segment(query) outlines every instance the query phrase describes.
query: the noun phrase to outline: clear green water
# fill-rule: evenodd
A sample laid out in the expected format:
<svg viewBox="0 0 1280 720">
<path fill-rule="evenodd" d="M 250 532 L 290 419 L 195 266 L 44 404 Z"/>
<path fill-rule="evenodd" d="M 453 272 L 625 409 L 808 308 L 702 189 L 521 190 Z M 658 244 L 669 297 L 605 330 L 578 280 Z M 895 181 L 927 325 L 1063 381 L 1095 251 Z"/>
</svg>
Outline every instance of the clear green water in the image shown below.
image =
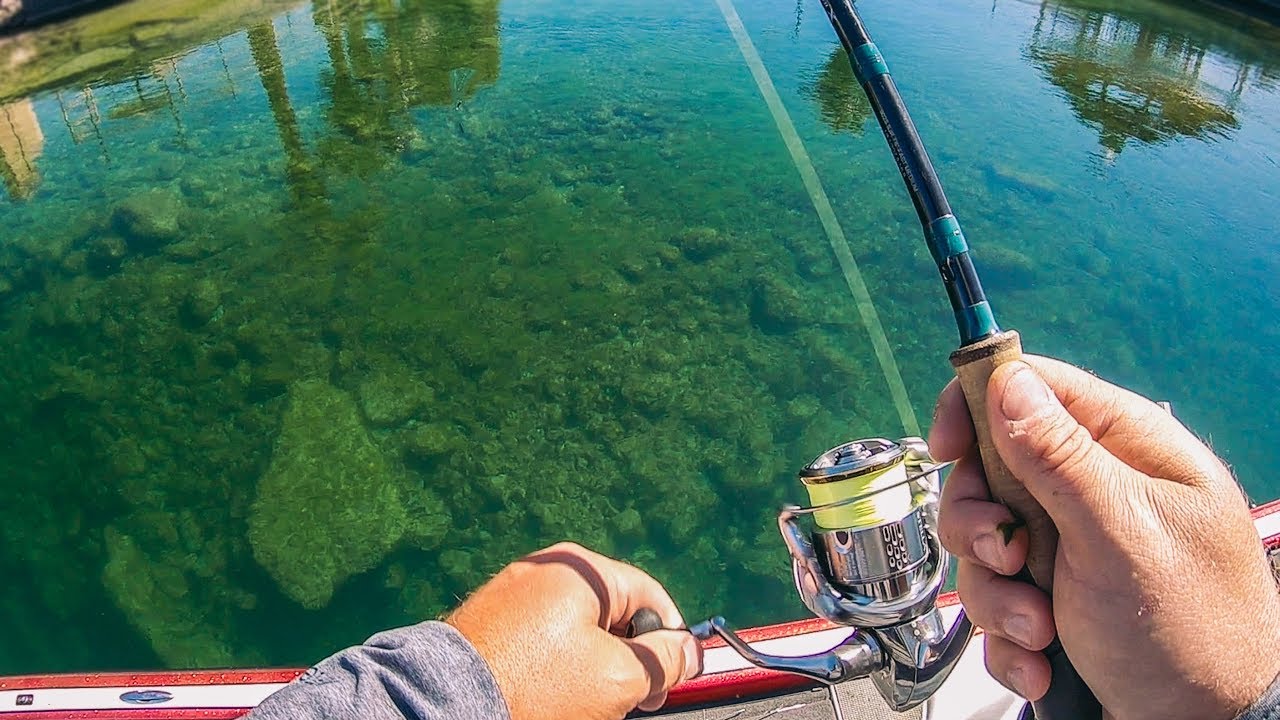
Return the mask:
<svg viewBox="0 0 1280 720">
<path fill-rule="evenodd" d="M 792 472 L 819 451 L 854 436 L 903 434 L 903 424 L 814 207 L 715 2 L 484 0 L 341 2 L 216 8 L 222 24 L 139 25 L 124 49 L 97 51 L 98 67 L 9 99 L 0 118 L 0 337 L 0 618 L 0 673 L 162 666 L 307 663 L 379 629 L 437 615 L 515 555 L 566 537 L 632 560 L 662 578 L 690 618 L 717 611 L 744 625 L 799 617 L 772 512 L 797 494 Z M 1280 383 L 1280 30 L 1212 9 L 1147 2 L 960 2 L 862 5 L 939 168 L 1003 325 L 1021 330 L 1028 350 L 1064 357 L 1161 399 L 1225 455 L 1255 499 L 1280 495 L 1274 390 Z M 948 375 L 955 330 L 900 180 L 817 5 L 740 0 L 737 8 L 809 153 L 872 293 L 921 426 Z M 21 38 L 0 47 L 15 68 L 47 46 Z"/>
</svg>

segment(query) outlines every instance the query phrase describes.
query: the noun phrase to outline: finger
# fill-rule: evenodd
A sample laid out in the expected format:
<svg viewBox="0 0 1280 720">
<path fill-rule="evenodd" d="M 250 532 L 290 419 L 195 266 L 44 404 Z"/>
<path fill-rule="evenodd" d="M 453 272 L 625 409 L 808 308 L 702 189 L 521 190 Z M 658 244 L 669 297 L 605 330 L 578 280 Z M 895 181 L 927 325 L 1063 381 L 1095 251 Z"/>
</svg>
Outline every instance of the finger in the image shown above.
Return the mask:
<svg viewBox="0 0 1280 720">
<path fill-rule="evenodd" d="M 1001 574 L 1013 575 L 1026 563 L 1028 537 L 1025 529 L 1014 522 L 1013 514 L 1005 505 L 992 502 L 974 448 L 955 465 L 943 486 L 938 517 L 939 534 L 943 545 L 958 558 L 979 563 Z"/>
<path fill-rule="evenodd" d="M 1026 360 L 1047 383 L 1068 413 L 1080 423 L 1098 443 L 1139 472 L 1150 476 L 1190 484 L 1203 477 L 1219 477 L 1217 457 L 1174 416 L 1145 397 L 1116 386 L 1070 364 L 1038 356 L 1024 356 Z"/>
<path fill-rule="evenodd" d="M 976 442 L 969 409 L 957 379 L 953 379 L 940 393 L 934 412 L 933 422 L 929 432 L 928 443 L 931 455 L 937 460 L 943 462 L 959 458 Z"/>
<path fill-rule="evenodd" d="M 672 630 L 659 630 L 631 639 L 610 638 L 606 641 L 611 650 L 613 679 L 633 707 L 645 710 L 657 710 L 665 701 L 667 692 L 678 683 L 696 676 L 702 669 L 702 652 L 700 643 L 688 632 Z"/>
<path fill-rule="evenodd" d="M 580 580 L 590 586 L 599 601 L 598 614 L 601 627 L 619 633 L 623 633 L 633 615 L 642 608 L 648 608 L 658 613 L 665 628 L 684 628 L 684 621 L 675 603 L 660 583 L 639 568 L 604 556 L 573 543 L 561 543 L 528 556 L 523 562 L 541 563 L 559 562 L 573 569 Z"/>
<path fill-rule="evenodd" d="M 1051 671 L 1047 657 L 1043 653 L 1030 651 L 998 636 L 987 634 L 985 638 L 985 661 L 987 669 L 991 676 L 1011 691 L 1029 700 L 1038 700 L 1046 694 L 1050 683 Z"/>
<path fill-rule="evenodd" d="M 666 703 L 668 693 L 662 692 L 655 696 L 648 698 L 637 705 L 637 709 L 646 712 L 655 712 L 661 709 Z"/>
<path fill-rule="evenodd" d="M 962 560 L 957 570 L 957 589 L 966 612 L 972 621 L 988 633 L 1005 638 L 1030 651 L 1041 651 L 1050 644 L 1055 636 L 1056 629 L 1048 596 L 1035 586 L 999 575 L 980 565 Z"/>
<path fill-rule="evenodd" d="M 1119 497 L 1132 497 L 1145 479 L 1141 474 L 1117 458 L 1095 440 L 1089 429 L 1080 424 L 1059 400 L 1048 384 L 1027 363 L 1016 361 L 997 367 L 989 380 L 987 408 L 993 443 L 1010 470 L 1044 508 L 1059 527 L 1093 527 L 1101 520 L 1097 514 Z"/>
</svg>

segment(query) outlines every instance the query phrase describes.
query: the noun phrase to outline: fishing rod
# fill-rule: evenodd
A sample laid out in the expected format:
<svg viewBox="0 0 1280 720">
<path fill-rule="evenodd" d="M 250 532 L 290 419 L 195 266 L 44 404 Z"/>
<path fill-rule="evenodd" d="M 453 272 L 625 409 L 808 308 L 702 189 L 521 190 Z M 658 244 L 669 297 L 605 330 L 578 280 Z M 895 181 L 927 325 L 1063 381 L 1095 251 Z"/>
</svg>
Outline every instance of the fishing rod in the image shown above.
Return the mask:
<svg viewBox="0 0 1280 720">
<path fill-rule="evenodd" d="M 971 412 L 987 482 L 994 498 L 1008 506 L 1026 524 L 1029 535 L 1028 564 L 1018 576 L 1051 594 L 1058 533 L 1047 513 L 1012 474 L 994 448 L 988 423 L 985 402 L 989 378 L 997 366 L 1022 358 L 1020 339 L 1016 331 L 1001 331 L 981 285 L 964 234 L 949 205 L 939 179 L 878 48 L 871 39 L 851 0 L 820 0 L 839 39 L 848 54 L 858 80 L 873 109 L 915 207 L 931 253 L 943 280 L 960 335 L 960 347 L 950 356 Z M 1088 720 L 1102 717 L 1100 705 L 1056 640 L 1046 652 L 1053 671 L 1048 693 L 1030 706 L 1038 720 Z"/>
<path fill-rule="evenodd" d="M 936 605 L 950 562 L 936 531 L 941 464 L 934 462 L 922 438 L 910 437 L 897 441 L 875 438 L 847 442 L 823 453 L 798 472 L 811 506 L 784 506 L 778 517 L 779 530 L 791 556 L 795 587 L 805 605 L 818 617 L 856 630 L 837 646 L 825 652 L 797 657 L 762 654 L 739 639 L 719 616 L 689 628 L 702 639 L 715 634 L 756 666 L 801 675 L 828 686 L 836 715 L 840 715 L 836 684 L 868 677 L 892 710 L 905 711 L 929 699 L 949 676 L 972 636 L 973 627 L 963 610 L 948 627 Z M 994 368 L 1022 357 L 1019 333 L 1000 329 L 984 292 L 963 233 L 886 64 L 850 0 L 820 0 L 871 105 L 909 193 L 949 299 L 961 341 L 950 357 L 972 416 L 986 478 L 993 497 L 1004 504 L 1028 527 L 1028 562 L 1015 578 L 1036 585 L 1051 595 L 1058 533 L 1047 513 L 1010 472 L 994 448 L 986 412 L 986 390 Z M 1045 651 L 1053 672 L 1047 695 L 1023 708 L 1021 720 L 1102 720 L 1101 707 L 1056 640 Z M 720 2 L 732 30 L 737 15 Z"/>
<path fill-rule="evenodd" d="M 795 589 L 808 609 L 821 618 L 856 630 L 827 652 L 797 657 L 764 654 L 743 643 L 719 616 L 689 628 L 698 637 L 718 636 L 751 663 L 764 668 L 798 674 L 828 686 L 834 710 L 840 715 L 836 684 L 867 677 L 894 711 L 909 710 L 931 697 L 954 669 L 974 631 L 964 610 L 948 625 L 936 605 L 951 560 L 938 538 L 939 470 L 922 438 L 910 437 L 895 441 L 873 438 L 848 442 L 828 450 L 799 471 L 799 480 L 807 492 L 811 507 L 785 506 L 778 516 L 779 531 L 791 557 Z M 986 391 L 995 368 L 1023 357 L 1019 334 L 1000 329 L 984 292 L 963 233 L 917 131 L 882 56 L 850 0 L 820 0 L 873 109 L 910 196 L 951 305 L 961 342 L 950 358 L 969 406 L 988 488 L 1028 528 L 1028 562 L 1015 577 L 1051 594 L 1058 533 L 1047 513 L 1012 474 L 994 448 L 986 411 Z M 1055 638 L 1045 652 L 1052 672 L 1049 690 L 1042 698 L 1023 707 L 1021 720 L 1102 720 L 1102 708 Z M 729 0 L 716 0 L 768 103 L 772 88 Z M 775 116 L 781 131 L 791 123 Z"/>
</svg>

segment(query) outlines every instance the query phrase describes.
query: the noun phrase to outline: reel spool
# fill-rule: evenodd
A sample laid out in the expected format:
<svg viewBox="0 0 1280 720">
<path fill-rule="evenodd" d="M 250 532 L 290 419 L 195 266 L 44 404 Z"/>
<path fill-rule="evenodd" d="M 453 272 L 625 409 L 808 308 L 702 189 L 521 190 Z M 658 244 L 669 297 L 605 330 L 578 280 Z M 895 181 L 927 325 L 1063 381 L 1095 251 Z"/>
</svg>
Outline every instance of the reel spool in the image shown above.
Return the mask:
<svg viewBox="0 0 1280 720">
<path fill-rule="evenodd" d="M 949 557 L 937 537 L 936 522 L 940 465 L 932 462 L 924 440 L 910 437 L 898 442 L 877 438 L 847 442 L 821 454 L 798 473 L 812 503 L 810 507 L 786 506 L 779 514 L 779 528 L 793 560 L 793 573 L 797 590 L 808 608 L 817 615 L 838 624 L 866 628 L 892 627 L 914 620 L 931 610 L 946 578 Z M 810 534 L 800 526 L 801 518 L 812 517 L 814 528 Z"/>
<path fill-rule="evenodd" d="M 832 506 L 825 510 L 815 510 L 812 515 L 816 529 L 812 534 L 814 545 L 823 551 L 818 556 L 831 583 L 840 590 L 884 603 L 899 600 L 922 580 L 930 556 L 922 510 L 928 494 L 914 493 L 908 485 L 907 446 L 879 438 L 849 442 L 826 451 L 798 473 L 814 508 Z"/>
</svg>

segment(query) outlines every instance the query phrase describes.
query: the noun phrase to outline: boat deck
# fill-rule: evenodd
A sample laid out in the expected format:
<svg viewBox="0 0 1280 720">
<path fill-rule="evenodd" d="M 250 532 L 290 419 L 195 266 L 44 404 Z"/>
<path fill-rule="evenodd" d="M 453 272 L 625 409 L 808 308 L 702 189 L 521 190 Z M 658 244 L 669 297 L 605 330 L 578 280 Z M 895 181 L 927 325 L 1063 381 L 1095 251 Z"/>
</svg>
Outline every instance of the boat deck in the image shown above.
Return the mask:
<svg viewBox="0 0 1280 720">
<path fill-rule="evenodd" d="M 924 720 L 924 710 L 920 707 L 905 713 L 894 713 L 888 709 L 871 683 L 865 680 L 843 684 L 836 689 L 835 697 L 840 706 L 839 714 L 834 706 L 831 694 L 827 689 L 811 689 L 744 703 L 662 714 L 658 716 L 667 720 L 761 720 L 774 717 L 780 720 L 891 720 Z"/>
</svg>

